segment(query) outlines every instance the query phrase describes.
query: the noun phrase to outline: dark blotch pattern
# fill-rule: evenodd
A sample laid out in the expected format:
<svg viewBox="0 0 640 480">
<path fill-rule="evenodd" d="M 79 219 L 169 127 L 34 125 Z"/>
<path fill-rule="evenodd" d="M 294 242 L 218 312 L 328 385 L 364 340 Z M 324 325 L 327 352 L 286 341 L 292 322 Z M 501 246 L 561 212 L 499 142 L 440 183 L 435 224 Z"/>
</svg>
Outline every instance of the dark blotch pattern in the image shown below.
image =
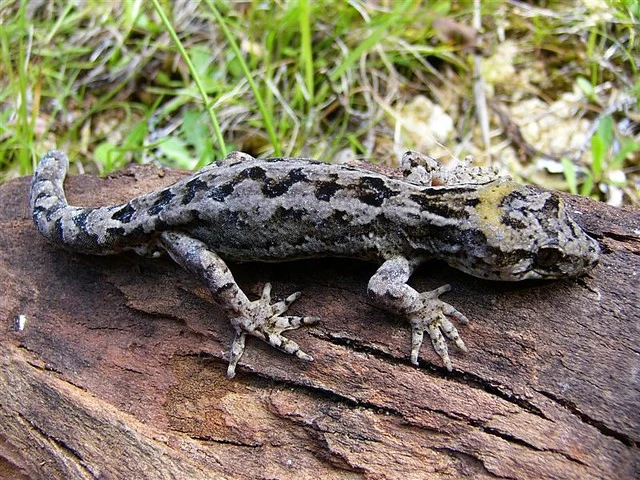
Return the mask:
<svg viewBox="0 0 640 480">
<path fill-rule="evenodd" d="M 145 238 L 147 235 L 144 230 L 144 227 L 141 225 L 139 225 L 136 227 L 127 234 L 127 238 L 133 238 L 137 239 L 140 238 Z"/>
<path fill-rule="evenodd" d="M 574 222 L 570 221 L 565 225 L 567 225 L 570 231 L 573 238 L 580 238 L 582 234 L 582 233 Z"/>
<path fill-rule="evenodd" d="M 452 187 L 440 188 L 426 187 L 419 192 L 423 196 L 428 196 L 439 197 L 445 194 L 449 195 L 464 196 L 469 193 L 472 192 L 472 193 L 476 191 L 476 187 L 462 186 L 458 187 Z"/>
<path fill-rule="evenodd" d="M 89 210 L 84 210 L 77 214 L 78 215 L 73 216 L 73 221 L 76 226 L 84 233 L 88 232 L 87 231 L 87 218 L 89 214 Z"/>
<path fill-rule="evenodd" d="M 343 210 L 336 210 L 331 213 L 331 215 L 317 224 L 317 228 L 321 230 L 327 229 L 330 230 L 346 228 L 352 227 L 353 215 Z"/>
<path fill-rule="evenodd" d="M 126 230 L 122 227 L 111 227 L 106 229 L 106 234 L 112 238 L 119 238 L 123 237 L 126 233 Z"/>
<path fill-rule="evenodd" d="M 544 212 L 546 217 L 553 218 L 557 218 L 560 207 L 560 198 L 556 195 L 551 195 L 546 201 L 542 208 L 542 212 Z"/>
<path fill-rule="evenodd" d="M 44 190 L 39 192 L 35 199 L 35 202 L 33 203 L 37 203 L 43 199 L 47 199 L 52 197 L 52 193 L 47 190 Z"/>
<path fill-rule="evenodd" d="M 444 241 L 445 246 L 456 245 L 464 245 L 468 247 L 476 245 L 487 245 L 487 239 L 484 233 L 475 229 L 461 229 L 453 225 L 448 225 L 444 226 L 429 226 L 432 230 L 433 237 Z M 446 248 L 442 248 L 442 250 L 446 250 Z"/>
<path fill-rule="evenodd" d="M 215 186 L 211 188 L 208 197 L 215 201 L 224 202 L 227 197 L 233 193 L 236 183 L 237 182 L 228 182 L 221 185 Z"/>
<path fill-rule="evenodd" d="M 47 214 L 51 211 L 46 208 L 41 206 L 35 206 L 33 210 L 33 214 L 34 218 L 42 214 Z M 47 215 L 47 220 L 50 220 L 50 215 Z"/>
<path fill-rule="evenodd" d="M 288 208 L 288 209 L 281 206 L 275 210 L 272 218 L 278 221 L 278 223 L 286 224 L 286 222 L 300 222 L 308 212 L 304 209 Z"/>
<path fill-rule="evenodd" d="M 526 203 L 526 196 L 520 191 L 514 191 L 502 198 L 499 204 L 499 207 L 508 207 L 513 209 L 512 204 L 515 200 L 519 200 Z"/>
<path fill-rule="evenodd" d="M 209 192 L 208 197 L 217 202 L 223 202 L 233 193 L 236 186 L 246 179 L 250 179 L 258 181 L 265 181 L 266 177 L 266 171 L 261 166 L 255 166 L 238 172 L 237 177 L 223 184 L 212 187 Z"/>
<path fill-rule="evenodd" d="M 500 202 L 499 206 L 504 212 L 501 218 L 501 222 L 506 225 L 515 230 L 525 230 L 530 227 L 524 222 L 513 217 L 510 213 L 519 212 L 524 214 L 525 218 L 529 216 L 528 212 L 523 212 L 523 207 L 517 208 L 513 205 L 514 200 L 519 200 L 521 203 L 526 204 L 527 200 L 526 196 L 520 191 L 515 191 L 504 197 Z"/>
<path fill-rule="evenodd" d="M 526 218 L 532 218 L 532 214 L 541 221 L 544 226 L 547 222 L 547 219 L 550 220 L 558 217 L 560 206 L 560 200 L 558 196 L 552 195 L 546 200 L 544 205 L 539 210 L 540 214 L 532 212 L 528 206 L 531 202 L 527 195 L 519 191 L 514 191 L 501 200 L 499 207 L 504 208 L 505 213 L 503 214 L 501 219 L 502 223 L 514 229 L 523 231 L 531 227 L 530 225 L 510 215 L 509 212 L 518 211 Z M 514 203 L 517 199 L 521 205 L 516 207 Z"/>
<path fill-rule="evenodd" d="M 158 232 L 167 230 L 172 226 L 160 217 L 155 217 L 153 223 L 153 227 L 150 231 L 154 232 Z"/>
<path fill-rule="evenodd" d="M 265 179 L 265 183 L 262 188 L 262 191 L 265 196 L 269 198 L 275 198 L 287 193 L 290 188 L 296 183 L 309 181 L 306 175 L 302 170 L 302 168 L 295 168 L 288 172 L 288 173 L 284 178 L 277 180 L 271 179 L 269 178 Z"/>
<path fill-rule="evenodd" d="M 34 213 L 37 211 L 41 211 L 46 213 L 46 217 L 47 221 L 51 222 L 53 218 L 58 215 L 59 210 L 65 208 L 65 205 L 61 203 L 61 204 L 54 207 L 50 209 L 47 209 L 43 207 L 37 207 L 37 209 L 34 209 Z"/>
<path fill-rule="evenodd" d="M 459 197 L 459 201 L 455 203 L 447 203 L 438 198 L 426 197 L 421 194 L 412 194 L 408 198 L 420 206 L 421 211 L 430 213 L 445 218 L 466 219 L 470 216 L 465 208 L 468 207 L 473 208 L 478 204 L 479 200 L 476 198 L 465 198 Z"/>
<path fill-rule="evenodd" d="M 136 211 L 134 207 L 130 204 L 126 204 L 120 209 L 113 213 L 111 218 L 122 223 L 129 223 Z"/>
<path fill-rule="evenodd" d="M 362 177 L 356 184 L 349 186 L 354 192 L 356 198 L 364 203 L 375 207 L 379 207 L 383 204 L 384 200 L 397 195 L 398 193 L 390 189 L 385 183 L 383 179 L 375 177 Z"/>
<path fill-rule="evenodd" d="M 226 209 L 220 211 L 218 215 L 218 221 L 222 229 L 237 228 L 243 228 L 245 221 L 241 216 L 239 212 L 228 210 L 230 209 Z"/>
<path fill-rule="evenodd" d="M 312 159 L 303 158 L 295 157 L 288 158 L 276 157 L 271 157 L 267 158 L 264 158 L 260 160 L 268 163 L 289 162 L 303 162 L 307 164 L 323 164 L 324 162 L 318 160 Z"/>
<path fill-rule="evenodd" d="M 195 197 L 199 192 L 208 190 L 208 184 L 198 178 L 194 178 L 185 184 L 185 193 L 182 200 L 182 204 L 185 205 L 189 204 Z"/>
<path fill-rule="evenodd" d="M 195 209 L 191 209 L 187 211 L 190 219 L 191 217 L 192 221 L 199 221 L 201 217 L 200 212 L 199 210 Z"/>
<path fill-rule="evenodd" d="M 214 291 L 211 292 L 215 295 L 219 295 L 226 291 L 227 291 L 231 290 L 235 288 L 235 284 L 231 282 L 227 283 L 226 283 L 218 288 Z"/>
<path fill-rule="evenodd" d="M 170 202 L 175 196 L 169 189 L 165 189 L 159 193 L 157 199 L 151 207 L 149 208 L 148 213 L 153 216 L 161 212 Z"/>
<path fill-rule="evenodd" d="M 62 242 L 63 238 L 64 227 L 63 223 L 62 218 L 58 218 L 55 222 L 54 235 L 55 240 L 59 242 Z"/>
<path fill-rule="evenodd" d="M 321 181 L 316 183 L 314 192 L 315 196 L 318 200 L 329 202 L 336 193 L 344 188 L 343 186 L 337 183 L 338 175 L 336 174 L 330 174 L 330 181 Z"/>
<path fill-rule="evenodd" d="M 501 220 L 502 224 L 506 225 L 515 230 L 525 230 L 531 226 L 528 224 L 514 217 L 507 211 L 502 216 Z"/>
<path fill-rule="evenodd" d="M 261 166 L 255 166 L 243 171 L 241 175 L 243 177 L 249 178 L 253 180 L 262 180 L 266 178 L 266 171 Z"/>
</svg>

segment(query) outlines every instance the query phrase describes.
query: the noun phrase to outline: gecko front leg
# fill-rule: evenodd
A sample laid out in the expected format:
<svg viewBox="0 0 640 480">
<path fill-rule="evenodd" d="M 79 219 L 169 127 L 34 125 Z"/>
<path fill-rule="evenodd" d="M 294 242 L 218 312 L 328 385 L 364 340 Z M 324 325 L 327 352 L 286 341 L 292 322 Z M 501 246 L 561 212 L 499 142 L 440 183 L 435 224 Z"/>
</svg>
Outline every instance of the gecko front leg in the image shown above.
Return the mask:
<svg viewBox="0 0 640 480">
<path fill-rule="evenodd" d="M 160 236 L 160 241 L 173 260 L 184 268 L 204 281 L 212 293 L 214 301 L 221 307 L 230 320 L 236 332 L 231 350 L 227 376 L 232 379 L 235 375 L 235 368 L 244 351 L 247 334 L 254 336 L 287 353 L 295 355 L 304 360 L 313 360 L 311 356 L 302 351 L 297 343 L 283 336 L 282 332 L 317 322 L 317 317 L 281 316 L 301 294 L 297 292 L 289 296 L 285 300 L 271 304 L 271 287 L 269 283 L 265 284 L 261 299 L 251 302 L 237 284 L 225 262 L 202 242 L 183 233 L 175 232 L 163 232 Z"/>
<path fill-rule="evenodd" d="M 448 370 L 452 371 L 452 364 L 449 357 L 446 339 L 453 341 L 460 350 L 467 351 L 465 345 L 456 328 L 448 318 L 456 319 L 466 324 L 470 321 L 452 306 L 442 301 L 438 297 L 452 288 L 448 285 L 444 285 L 432 291 L 420 293 L 406 284 L 415 269 L 420 264 L 420 260 L 410 261 L 402 256 L 386 260 L 371 278 L 368 285 L 368 293 L 379 306 L 408 319 L 412 327 L 412 337 L 411 360 L 413 364 L 418 365 L 419 350 L 422 344 L 425 330 L 429 334 L 433 347 L 442 360 Z"/>
</svg>

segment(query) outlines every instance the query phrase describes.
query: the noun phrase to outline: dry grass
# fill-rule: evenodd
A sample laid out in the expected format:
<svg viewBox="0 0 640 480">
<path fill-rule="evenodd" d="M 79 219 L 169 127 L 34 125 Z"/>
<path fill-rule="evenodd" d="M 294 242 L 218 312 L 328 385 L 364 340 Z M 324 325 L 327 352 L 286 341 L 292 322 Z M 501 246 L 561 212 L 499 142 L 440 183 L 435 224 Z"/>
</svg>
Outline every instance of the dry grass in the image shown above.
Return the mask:
<svg viewBox="0 0 640 480">
<path fill-rule="evenodd" d="M 38 157 L 51 147 L 68 150 L 78 170 L 108 172 L 132 161 L 155 161 L 183 168 L 197 168 L 236 148 L 255 155 L 309 156 L 327 161 L 353 157 L 391 165 L 405 149 L 420 149 L 446 162 L 472 153 L 478 163 L 493 163 L 526 182 L 578 192 L 615 203 L 640 203 L 640 101 L 638 21 L 640 10 L 635 1 L 546 2 L 543 9 L 521 1 L 483 2 L 478 13 L 471 2 L 356 1 L 276 2 L 153 1 L 101 2 L 0 1 L 0 175 L 5 179 L 29 173 Z M 481 27 L 473 30 L 474 14 Z"/>
</svg>

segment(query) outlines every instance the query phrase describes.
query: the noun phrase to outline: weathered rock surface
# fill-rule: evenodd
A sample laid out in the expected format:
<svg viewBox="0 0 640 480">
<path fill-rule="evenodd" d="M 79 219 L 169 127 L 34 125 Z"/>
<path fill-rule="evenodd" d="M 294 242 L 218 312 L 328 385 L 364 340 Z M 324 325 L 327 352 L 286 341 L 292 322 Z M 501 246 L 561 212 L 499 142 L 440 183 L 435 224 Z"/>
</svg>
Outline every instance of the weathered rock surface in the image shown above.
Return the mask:
<svg viewBox="0 0 640 480">
<path fill-rule="evenodd" d="M 292 312 L 321 316 L 319 325 L 289 333 L 316 361 L 305 363 L 251 339 L 234 381 L 226 380 L 224 356 L 234 334 L 204 286 L 168 259 L 148 259 L 129 254 L 110 257 L 88 257 L 50 247 L 34 229 L 27 208 L 28 178 L 0 186 L 0 313 L 4 326 L 0 330 L 0 478 L 131 478 L 326 478 L 416 479 L 429 478 L 591 479 L 640 478 L 640 212 L 636 209 L 617 209 L 576 196 L 565 199 L 578 222 L 602 243 L 602 262 L 589 277 L 551 282 L 495 283 L 476 279 L 434 262 L 416 273 L 411 283 L 422 291 L 450 282 L 454 290 L 442 297 L 474 321 L 460 329 L 470 352 L 451 354 L 456 371 L 447 373 L 428 344 L 422 348 L 420 369 L 409 364 L 409 325 L 374 307 L 366 296 L 366 284 L 376 265 L 344 260 L 313 260 L 288 263 L 230 265 L 238 281 L 248 294 L 257 296 L 266 280 L 272 282 L 276 298 L 302 289 L 303 297 L 292 306 Z M 90 176 L 71 177 L 66 183 L 69 202 L 83 206 L 116 203 L 174 181 L 185 173 L 135 166 L 104 180 Z"/>
</svg>

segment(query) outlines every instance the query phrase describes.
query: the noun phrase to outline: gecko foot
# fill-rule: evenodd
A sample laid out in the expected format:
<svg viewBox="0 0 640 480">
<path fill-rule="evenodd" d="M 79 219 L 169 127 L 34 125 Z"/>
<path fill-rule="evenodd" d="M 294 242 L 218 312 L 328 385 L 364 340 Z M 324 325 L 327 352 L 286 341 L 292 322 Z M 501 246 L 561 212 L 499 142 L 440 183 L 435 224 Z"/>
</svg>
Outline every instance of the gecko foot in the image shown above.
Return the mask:
<svg viewBox="0 0 640 480">
<path fill-rule="evenodd" d="M 424 332 L 427 331 L 436 352 L 442 360 L 447 370 L 452 371 L 452 364 L 448 354 L 446 339 L 451 340 L 461 351 L 468 351 L 456 328 L 449 318 L 457 320 L 464 324 L 470 323 L 467 317 L 450 305 L 438 299 L 440 295 L 451 290 L 451 285 L 444 285 L 437 289 L 419 294 L 423 307 L 407 315 L 412 327 L 412 338 L 411 361 L 414 365 L 418 365 L 418 354 L 423 341 Z"/>
<path fill-rule="evenodd" d="M 271 304 L 271 284 L 266 282 L 260 299 L 250 303 L 249 309 L 241 316 L 231 318 L 231 322 L 236 331 L 235 337 L 231 348 L 230 361 L 227 372 L 228 378 L 234 378 L 235 370 L 238 362 L 244 352 L 246 336 L 251 335 L 261 339 L 283 352 L 294 355 L 304 360 L 313 361 L 312 357 L 301 350 L 298 344 L 282 335 L 284 331 L 296 329 L 301 326 L 316 323 L 319 319 L 318 317 L 302 316 L 280 316 L 285 313 L 290 305 L 301 296 L 301 291 L 288 296 L 285 300 Z"/>
</svg>

